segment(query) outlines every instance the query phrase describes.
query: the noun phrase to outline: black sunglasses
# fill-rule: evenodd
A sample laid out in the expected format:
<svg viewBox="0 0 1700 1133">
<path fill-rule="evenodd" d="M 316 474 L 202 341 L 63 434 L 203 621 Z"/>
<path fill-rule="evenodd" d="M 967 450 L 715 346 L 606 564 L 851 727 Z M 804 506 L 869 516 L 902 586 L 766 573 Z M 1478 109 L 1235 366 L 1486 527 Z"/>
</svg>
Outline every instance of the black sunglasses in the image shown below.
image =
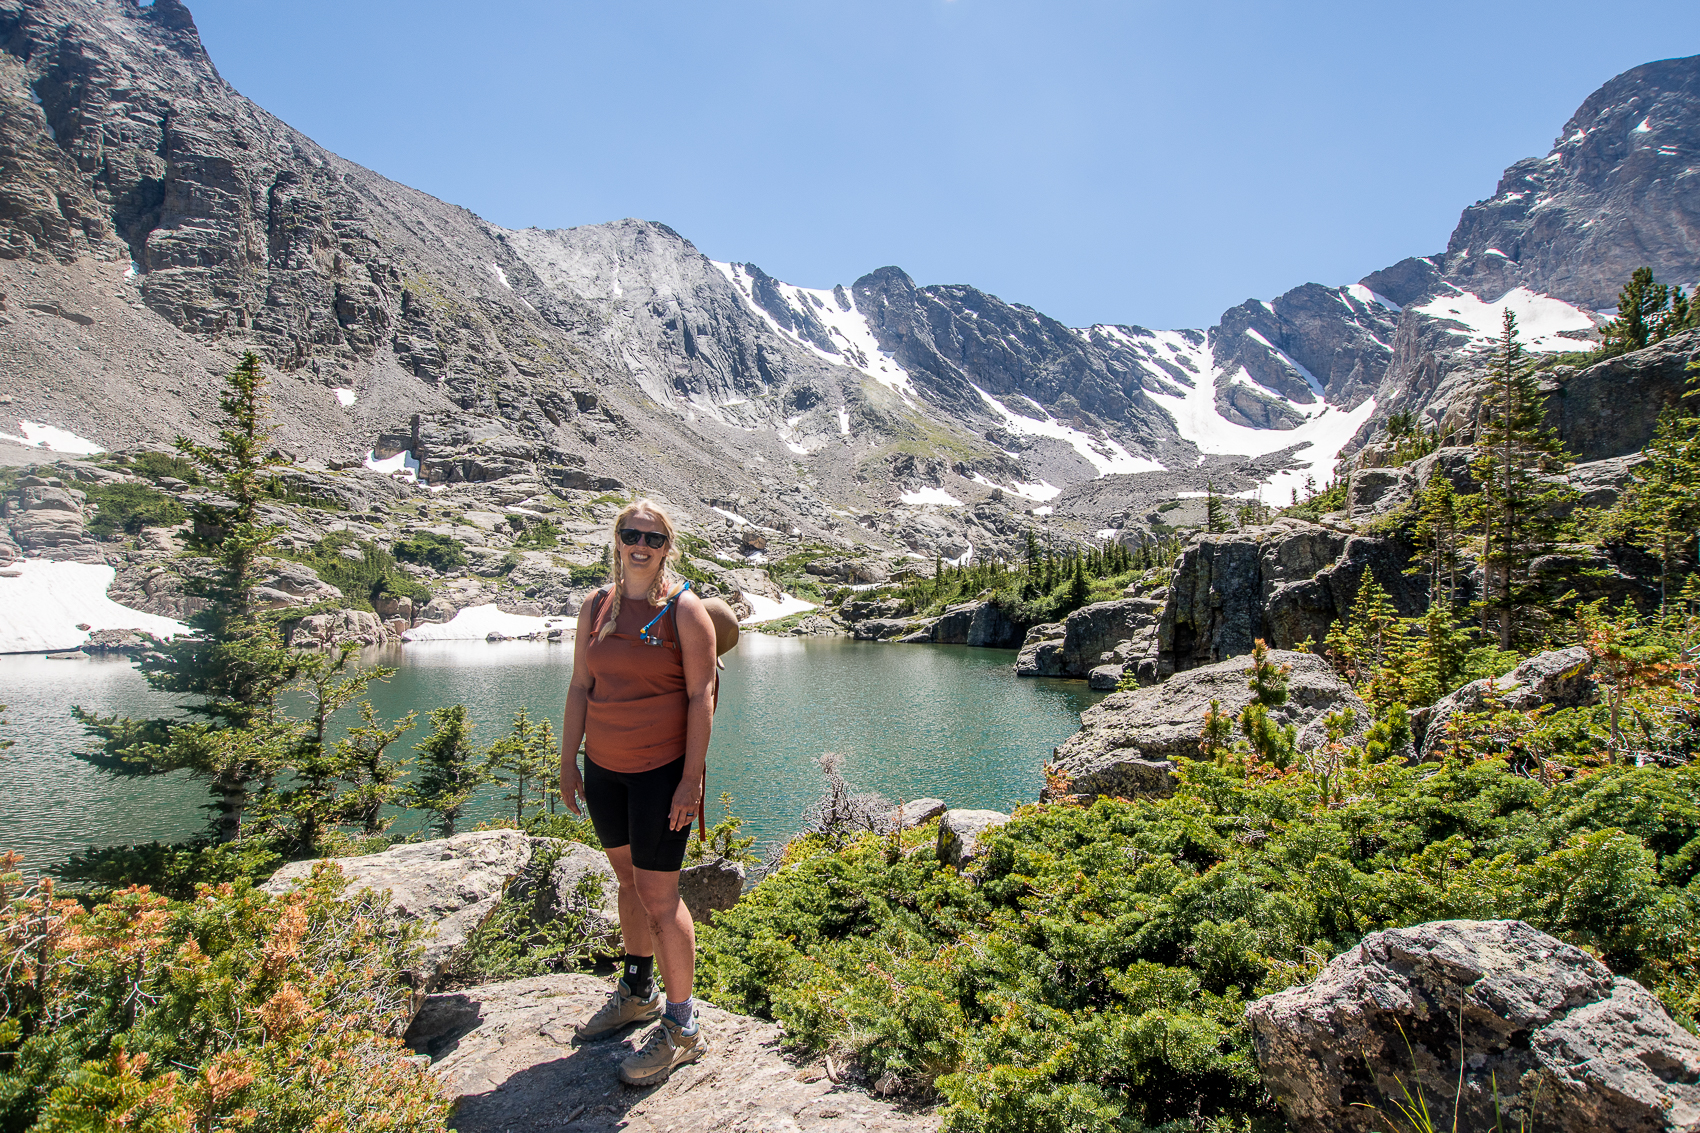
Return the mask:
<svg viewBox="0 0 1700 1133">
<path fill-rule="evenodd" d="M 627 546 L 636 545 L 640 539 L 650 548 L 659 549 L 666 545 L 669 536 L 662 532 L 646 532 L 631 528 L 621 528 L 618 533 L 621 542 Z"/>
</svg>

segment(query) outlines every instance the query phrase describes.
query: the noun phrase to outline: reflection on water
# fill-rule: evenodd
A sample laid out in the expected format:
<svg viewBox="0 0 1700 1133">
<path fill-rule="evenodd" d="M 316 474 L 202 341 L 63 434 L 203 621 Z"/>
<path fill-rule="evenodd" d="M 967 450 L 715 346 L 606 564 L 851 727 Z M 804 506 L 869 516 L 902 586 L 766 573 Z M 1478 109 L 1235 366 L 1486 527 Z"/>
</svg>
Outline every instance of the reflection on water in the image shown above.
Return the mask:
<svg viewBox="0 0 1700 1133">
<path fill-rule="evenodd" d="M 1043 761 L 1078 725 L 1078 712 L 1100 698 L 1079 682 L 1015 679 L 1011 652 L 954 646 L 892 646 L 833 639 L 774 638 L 747 633 L 727 661 L 708 764 L 711 820 L 719 791 L 730 791 L 748 832 L 767 843 L 790 834 L 822 785 L 815 761 L 823 751 L 843 754 L 845 774 L 855 785 L 895 800 L 934 796 L 958 806 L 1006 809 L 1037 797 Z M 116 779 L 72 757 L 91 746 L 67 712 L 73 702 L 101 712 L 153 713 L 171 700 L 148 689 L 134 668 L 122 661 L 49 661 L 37 656 L 0 656 L 0 701 L 9 705 L 7 736 L 18 741 L 0 767 L 0 846 L 18 849 L 32 866 L 44 866 L 81 847 L 184 837 L 204 825 L 205 786 L 180 774 L 150 779 Z M 441 642 L 364 652 L 362 663 L 398 666 L 392 680 L 372 686 L 370 698 L 382 716 L 420 712 L 419 724 L 392 750 L 403 755 L 423 734 L 427 712 L 444 704 L 466 703 L 484 743 L 500 735 L 519 706 L 558 724 L 571 669 L 569 647 L 536 643 Z M 468 806 L 468 825 L 503 811 L 498 789 L 487 789 Z M 416 827 L 418 816 L 406 815 L 397 829 Z"/>
</svg>

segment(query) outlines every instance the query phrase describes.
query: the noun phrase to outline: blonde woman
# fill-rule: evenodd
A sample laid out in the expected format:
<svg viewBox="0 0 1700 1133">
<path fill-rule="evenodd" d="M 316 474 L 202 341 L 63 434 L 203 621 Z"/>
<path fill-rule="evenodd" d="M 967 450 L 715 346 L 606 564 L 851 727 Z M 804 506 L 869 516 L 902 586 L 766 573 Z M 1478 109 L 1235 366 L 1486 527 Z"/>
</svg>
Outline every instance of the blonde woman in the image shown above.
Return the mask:
<svg viewBox="0 0 1700 1133">
<path fill-rule="evenodd" d="M 580 614 L 562 732 L 561 794 L 574 815 L 582 798 L 618 880 L 618 907 L 625 954 L 621 977 L 608 1003 L 576 1030 L 580 1042 L 607 1037 L 632 1024 L 661 1021 L 644 1048 L 621 1063 L 620 1078 L 630 1085 L 664 1082 L 676 1067 L 700 1058 L 709 1047 L 693 1009 L 695 928 L 679 894 L 679 872 L 703 794 L 703 778 L 714 705 L 716 642 L 714 626 L 700 599 L 670 569 L 677 556 L 674 527 L 664 508 L 644 498 L 627 506 L 615 520 L 613 582 L 588 600 Z M 576 757 L 581 737 L 586 751 L 582 774 Z M 656 965 L 666 994 L 654 984 Z"/>
</svg>

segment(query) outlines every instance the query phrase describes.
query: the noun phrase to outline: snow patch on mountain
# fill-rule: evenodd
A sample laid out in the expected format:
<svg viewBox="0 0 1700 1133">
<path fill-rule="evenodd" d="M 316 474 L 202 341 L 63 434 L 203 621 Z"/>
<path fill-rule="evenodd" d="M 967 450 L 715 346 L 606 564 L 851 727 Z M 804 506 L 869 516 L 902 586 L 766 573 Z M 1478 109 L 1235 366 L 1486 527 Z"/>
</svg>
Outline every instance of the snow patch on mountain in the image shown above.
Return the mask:
<svg viewBox="0 0 1700 1133">
<path fill-rule="evenodd" d="M 403 480 L 417 481 L 421 465 L 410 451 L 403 451 L 382 459 L 376 458 L 375 451 L 369 450 L 363 464 L 367 469 L 381 474 L 395 476 Z"/>
<path fill-rule="evenodd" d="M 776 333 L 809 350 L 824 360 L 837 365 L 850 365 L 875 381 L 897 392 L 907 400 L 918 401 L 918 394 L 908 372 L 890 355 L 881 350 L 865 317 L 856 309 L 853 295 L 844 288 L 850 302 L 850 310 L 842 310 L 832 289 L 809 289 L 781 282 L 777 283 L 778 290 L 787 303 L 820 321 L 840 347 L 841 354 L 830 353 L 796 332 L 783 327 L 755 301 L 752 281 L 741 264 L 709 261 L 728 279 L 748 306 Z M 841 432 L 848 433 L 847 420 L 841 417 Z"/>
<path fill-rule="evenodd" d="M 925 487 L 915 491 L 902 493 L 899 497 L 904 504 L 912 506 L 961 506 L 963 502 L 939 487 Z"/>
<path fill-rule="evenodd" d="M 971 478 L 974 482 L 1025 498 L 1041 502 L 1051 500 L 1061 493 L 1062 489 L 1043 480 L 1035 484 L 1016 483 L 1002 484 L 989 479 L 978 472 L 973 472 Z"/>
<path fill-rule="evenodd" d="M 977 385 L 969 383 L 982 399 L 1002 420 L 1009 431 L 1024 435 L 1051 437 L 1068 443 L 1094 466 L 1099 477 L 1112 474 L 1124 474 L 1166 470 L 1160 462 L 1141 457 L 1135 457 L 1111 437 L 1094 437 L 1056 420 L 1047 413 L 1042 420 L 1012 411 L 1005 404 Z"/>
<path fill-rule="evenodd" d="M 131 628 L 166 639 L 187 631 L 188 627 L 176 620 L 131 609 L 112 601 L 106 594 L 117 573 L 111 566 L 24 558 L 12 564 L 7 577 L 0 578 L 0 653 L 41 652 L 75 650 L 88 641 L 92 630 Z"/>
<path fill-rule="evenodd" d="M 1366 305 L 1373 303 L 1379 305 L 1393 313 L 1399 313 L 1403 310 L 1400 305 L 1361 284 L 1352 284 L 1345 288 L 1346 292 Z"/>
<path fill-rule="evenodd" d="M 19 420 L 18 425 L 22 436 L 0 432 L 0 439 L 68 455 L 93 455 L 105 452 L 104 448 L 67 430 L 48 424 Z"/>
<path fill-rule="evenodd" d="M 1172 376 L 1149 363 L 1139 363 L 1153 381 L 1146 386 L 1146 395 L 1171 414 L 1180 437 L 1197 445 L 1202 454 L 1260 456 L 1299 446 L 1291 456 L 1301 467 L 1277 473 L 1255 490 L 1258 498 L 1272 505 L 1289 504 L 1294 490 L 1304 490 L 1309 479 L 1320 485 L 1328 481 L 1339 453 L 1375 411 L 1374 397 L 1349 412 L 1321 401 L 1303 405 L 1282 400 L 1307 420 L 1292 430 L 1255 429 L 1225 419 L 1216 408 L 1216 382 L 1224 376 L 1215 365 L 1208 345 L 1176 331 L 1150 332 L 1155 343 L 1167 350 L 1174 363 L 1199 376 L 1179 393 L 1165 392 L 1177 388 Z M 1115 327 L 1094 327 L 1143 349 L 1151 345 Z M 1276 351 L 1320 393 L 1315 379 L 1304 368 Z M 1240 378 L 1243 368 L 1228 379 Z"/>
<path fill-rule="evenodd" d="M 1466 329 L 1453 332 L 1477 340 L 1493 340 L 1501 334 L 1502 311 L 1509 308 L 1516 317 L 1519 335 L 1526 349 L 1543 352 L 1575 350 L 1584 345 L 1576 339 L 1559 335 L 1563 331 L 1590 331 L 1596 323 L 1588 313 L 1563 301 L 1519 286 L 1492 303 L 1468 292 L 1439 296 L 1413 309 L 1434 319 L 1461 323 Z"/>
</svg>

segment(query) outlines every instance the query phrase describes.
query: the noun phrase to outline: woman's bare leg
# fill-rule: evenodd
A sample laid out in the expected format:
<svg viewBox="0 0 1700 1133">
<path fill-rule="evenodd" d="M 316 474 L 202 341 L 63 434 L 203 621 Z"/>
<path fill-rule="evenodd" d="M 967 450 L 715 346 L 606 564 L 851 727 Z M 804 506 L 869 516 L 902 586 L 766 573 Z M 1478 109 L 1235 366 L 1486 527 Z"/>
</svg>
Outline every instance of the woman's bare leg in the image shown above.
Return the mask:
<svg viewBox="0 0 1700 1133">
<path fill-rule="evenodd" d="M 662 872 L 631 868 L 637 896 L 646 915 L 648 936 L 654 943 L 654 952 L 669 1001 L 681 1003 L 691 998 L 694 981 L 694 922 L 679 895 L 679 871 Z M 625 918 L 624 889 L 622 885 L 622 924 Z"/>
<path fill-rule="evenodd" d="M 627 955 L 640 957 L 656 955 L 655 939 L 650 926 L 650 918 L 638 894 L 636 871 L 631 862 L 630 845 L 604 850 L 618 881 L 617 903 L 624 951 Z"/>
</svg>

